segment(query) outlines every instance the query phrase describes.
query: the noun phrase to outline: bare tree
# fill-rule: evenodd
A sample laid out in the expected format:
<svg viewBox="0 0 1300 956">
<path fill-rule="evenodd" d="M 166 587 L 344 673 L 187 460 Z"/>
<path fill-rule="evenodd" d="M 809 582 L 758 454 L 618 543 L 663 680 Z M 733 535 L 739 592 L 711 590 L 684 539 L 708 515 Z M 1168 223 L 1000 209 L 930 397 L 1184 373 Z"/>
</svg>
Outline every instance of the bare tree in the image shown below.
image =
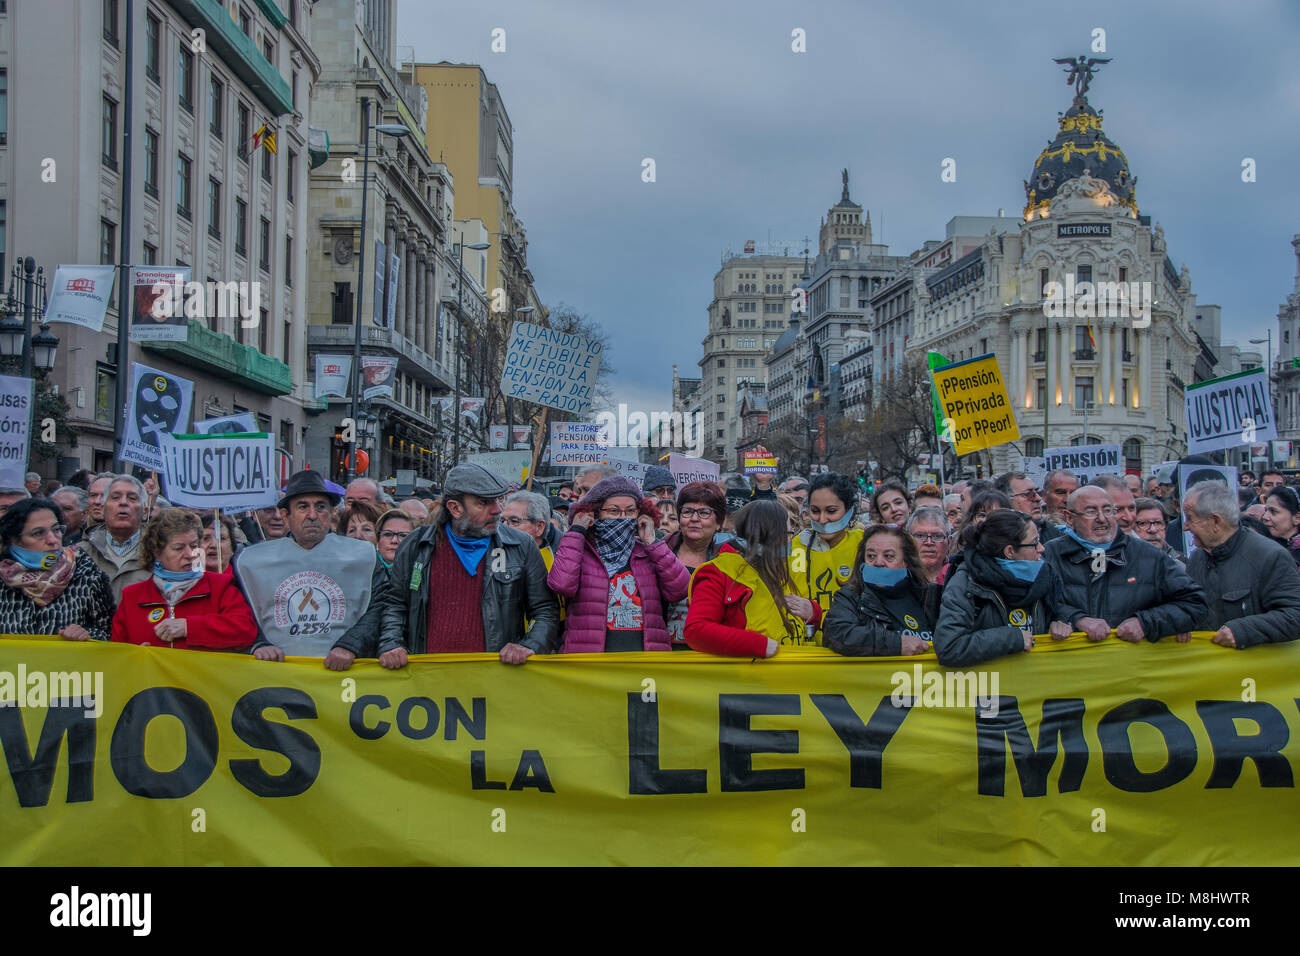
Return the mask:
<svg viewBox="0 0 1300 956">
<path fill-rule="evenodd" d="M 839 422 L 835 462 L 841 472 L 852 473 L 857 469 L 856 460 L 873 460 L 879 463 L 879 475 L 902 477 L 912 468 L 919 466 L 922 455 L 931 453 L 935 447 L 935 427 L 933 411 L 931 378 L 925 360 L 910 359 L 897 373 L 885 379 L 877 399 L 868 412 L 864 423 Z"/>
</svg>

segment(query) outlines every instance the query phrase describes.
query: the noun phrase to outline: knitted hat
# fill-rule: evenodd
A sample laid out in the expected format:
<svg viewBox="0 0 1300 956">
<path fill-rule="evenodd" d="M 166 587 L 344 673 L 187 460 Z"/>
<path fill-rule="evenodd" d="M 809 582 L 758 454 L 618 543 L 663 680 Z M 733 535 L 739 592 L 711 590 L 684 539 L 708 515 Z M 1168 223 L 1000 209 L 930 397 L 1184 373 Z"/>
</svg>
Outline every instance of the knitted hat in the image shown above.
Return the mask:
<svg viewBox="0 0 1300 956">
<path fill-rule="evenodd" d="M 582 504 L 590 504 L 598 509 L 608 498 L 616 496 L 629 496 L 639 503 L 644 496 L 641 490 L 629 479 L 621 475 L 615 475 L 601 480 L 584 495 L 580 502 Z"/>
<path fill-rule="evenodd" d="M 666 486 L 671 487 L 675 493 L 677 489 L 672 474 L 667 468 L 657 465 L 650 465 L 645 470 L 642 487 L 646 492 Z"/>
</svg>

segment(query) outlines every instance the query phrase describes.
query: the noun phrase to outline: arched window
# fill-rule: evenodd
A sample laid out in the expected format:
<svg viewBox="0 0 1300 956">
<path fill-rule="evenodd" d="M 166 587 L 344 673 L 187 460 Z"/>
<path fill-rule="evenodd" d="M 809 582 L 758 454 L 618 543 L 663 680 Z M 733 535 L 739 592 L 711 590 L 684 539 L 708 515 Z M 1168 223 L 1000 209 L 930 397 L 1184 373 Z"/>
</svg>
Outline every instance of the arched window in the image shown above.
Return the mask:
<svg viewBox="0 0 1300 956">
<path fill-rule="evenodd" d="M 1044 446 L 1042 438 L 1030 438 L 1026 440 L 1026 456 L 1031 457 L 1041 457 L 1044 453 Z"/>
<path fill-rule="evenodd" d="M 1134 472 L 1140 475 L 1142 471 L 1142 443 L 1140 438 L 1133 437 L 1123 443 L 1122 452 L 1126 472 Z"/>
</svg>

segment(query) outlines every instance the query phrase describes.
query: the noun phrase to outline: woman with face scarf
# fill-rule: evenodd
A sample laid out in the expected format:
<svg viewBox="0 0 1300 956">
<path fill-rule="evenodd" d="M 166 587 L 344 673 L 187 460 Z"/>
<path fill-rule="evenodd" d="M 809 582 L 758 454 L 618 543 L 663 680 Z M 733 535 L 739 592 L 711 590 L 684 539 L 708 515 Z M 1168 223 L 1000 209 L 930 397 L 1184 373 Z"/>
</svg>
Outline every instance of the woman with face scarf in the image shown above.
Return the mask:
<svg viewBox="0 0 1300 956">
<path fill-rule="evenodd" d="M 667 651 L 671 649 L 665 618 L 666 606 L 687 596 L 689 573 L 665 542 L 656 540 L 655 530 L 660 516 L 654 504 L 633 482 L 619 475 L 600 480 L 572 509 L 571 530 L 562 536 L 546 583 L 555 594 L 566 598 L 566 621 L 562 653 L 637 651 Z"/>
<path fill-rule="evenodd" d="M 1300 524 L 1300 498 L 1295 489 L 1288 486 L 1278 486 L 1267 495 L 1263 514 L 1261 520 L 1267 529 L 1271 539 L 1286 549 L 1294 561 L 1300 566 Z"/>
<path fill-rule="evenodd" d="M 864 532 L 851 580 L 836 594 L 824 625 L 824 645 L 837 653 L 847 656 L 895 656 L 920 654 L 930 651 L 942 587 L 930 584 L 915 541 L 907 532 L 884 525 L 874 525 Z"/>
<path fill-rule="evenodd" d="M 1063 604 L 1062 583 L 1052 563 L 1042 561 L 1043 550 L 1037 526 L 1029 516 L 1013 510 L 994 510 L 981 523 L 969 525 L 962 533 L 963 561 L 952 570 L 944 587 L 939 616 L 934 632 L 934 649 L 940 664 L 947 667 L 965 667 L 1032 648 L 1035 634 L 1051 633 L 1054 638 L 1068 637 L 1071 627 L 1058 619 L 1057 608 Z"/>
<path fill-rule="evenodd" d="M 48 498 L 27 498 L 12 504 L 0 520 L 0 582 L 0 633 L 49 635 L 54 633 L 70 640 L 108 640 L 115 601 L 108 580 L 87 552 L 78 548 L 62 546 L 63 527 L 61 510 Z"/>
<path fill-rule="evenodd" d="M 202 522 L 194 512 L 172 507 L 157 514 L 143 529 L 140 554 L 143 567 L 152 568 L 151 578 L 126 587 L 112 625 L 112 641 L 174 648 L 216 650 L 241 650 L 252 646 L 257 634 L 253 613 L 231 575 L 204 570 L 204 556 L 200 546 Z"/>
<path fill-rule="evenodd" d="M 853 526 L 857 503 L 856 485 L 845 476 L 824 472 L 811 481 L 807 509 L 810 527 L 797 535 L 791 545 L 789 560 L 790 571 L 799 595 L 818 604 L 823 615 L 829 610 L 834 595 L 851 577 L 863 530 Z M 820 627 L 809 627 L 805 642 L 819 645 L 823 643 Z"/>
</svg>

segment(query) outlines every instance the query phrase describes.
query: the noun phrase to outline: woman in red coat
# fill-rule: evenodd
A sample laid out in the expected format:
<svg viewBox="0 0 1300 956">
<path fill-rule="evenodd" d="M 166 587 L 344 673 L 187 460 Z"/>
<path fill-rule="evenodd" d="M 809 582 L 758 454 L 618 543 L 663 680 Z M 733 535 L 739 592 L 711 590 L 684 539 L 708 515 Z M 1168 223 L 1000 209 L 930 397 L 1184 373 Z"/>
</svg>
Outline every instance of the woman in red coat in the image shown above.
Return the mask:
<svg viewBox="0 0 1300 956">
<path fill-rule="evenodd" d="M 251 646 L 257 634 L 252 611 L 230 575 L 204 571 L 199 543 L 203 527 L 196 513 L 168 507 L 151 520 L 142 533 L 140 553 L 142 566 L 154 568 L 151 578 L 124 588 L 112 625 L 111 640 L 136 644 L 212 650 L 242 650 Z"/>
</svg>

